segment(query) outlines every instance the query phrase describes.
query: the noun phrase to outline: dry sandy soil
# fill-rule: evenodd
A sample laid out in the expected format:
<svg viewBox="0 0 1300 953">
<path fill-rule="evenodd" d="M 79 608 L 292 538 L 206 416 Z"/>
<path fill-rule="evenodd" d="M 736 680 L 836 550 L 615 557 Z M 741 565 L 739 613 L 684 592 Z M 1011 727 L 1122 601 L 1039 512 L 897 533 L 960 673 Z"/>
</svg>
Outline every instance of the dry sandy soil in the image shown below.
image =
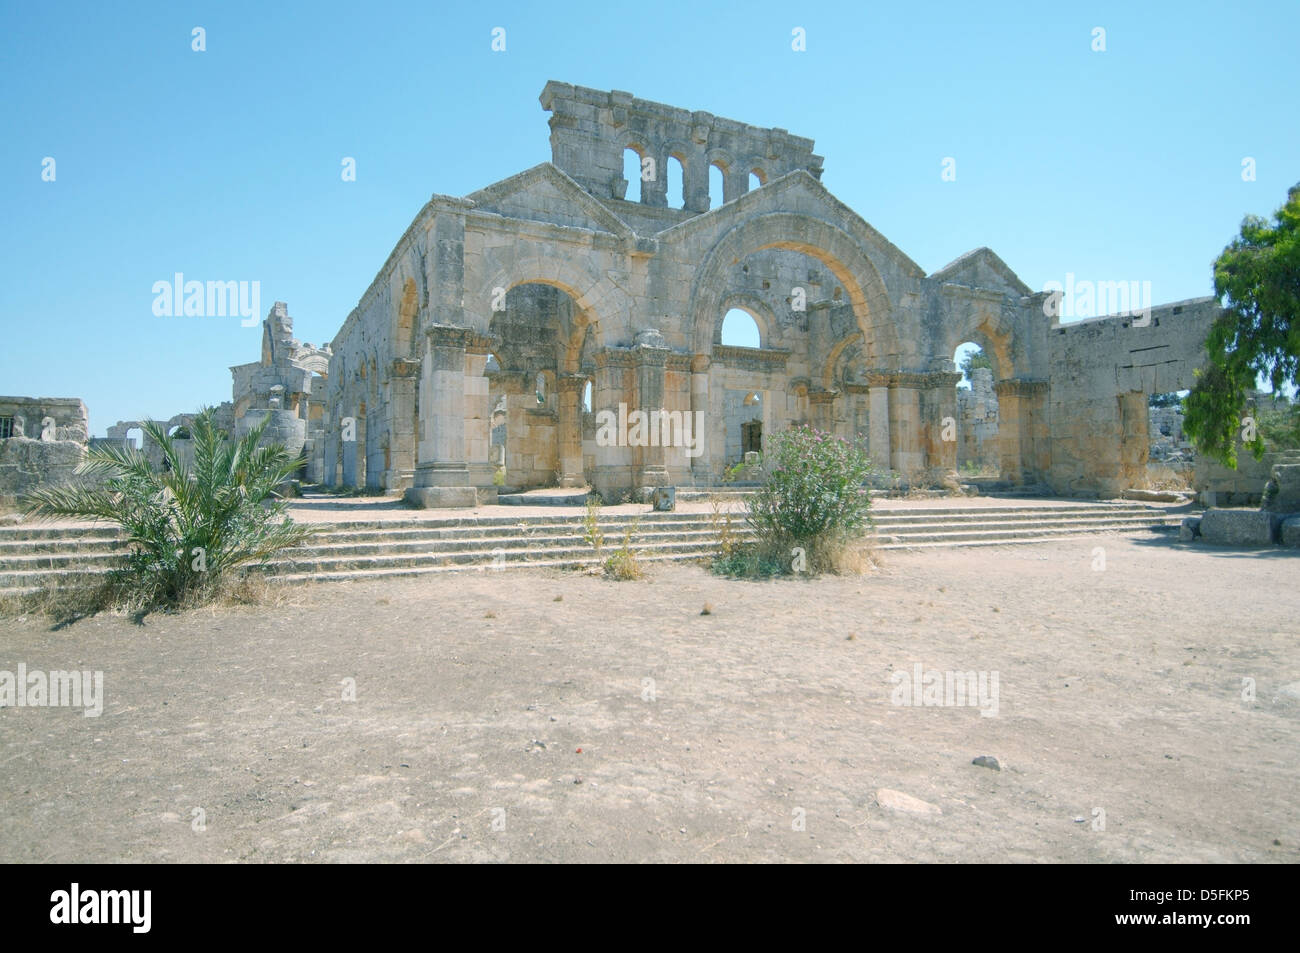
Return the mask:
<svg viewBox="0 0 1300 953">
<path fill-rule="evenodd" d="M 0 669 L 102 669 L 106 706 L 98 719 L 69 708 L 0 708 L 0 861 L 982 861 L 1295 862 L 1300 859 L 1300 700 L 1293 694 L 1300 675 L 1300 555 L 1183 547 L 1159 537 L 1098 536 L 1033 546 L 888 554 L 886 565 L 866 577 L 744 582 L 719 579 L 694 566 L 656 567 L 647 581 L 617 583 L 574 573 L 518 571 L 294 588 L 285 605 L 127 618 L 103 615 L 56 630 L 39 618 L 0 621 Z M 998 715 L 985 718 L 974 708 L 894 706 L 892 671 L 930 669 L 998 672 Z M 883 788 L 924 800 L 937 812 L 900 811 Z M 1000 772 L 970 763 L 981 754 L 998 758 Z M 1255 699 L 1242 698 L 1245 678 L 1255 679 Z M 355 679 L 355 701 L 344 700 L 344 680 Z"/>
</svg>

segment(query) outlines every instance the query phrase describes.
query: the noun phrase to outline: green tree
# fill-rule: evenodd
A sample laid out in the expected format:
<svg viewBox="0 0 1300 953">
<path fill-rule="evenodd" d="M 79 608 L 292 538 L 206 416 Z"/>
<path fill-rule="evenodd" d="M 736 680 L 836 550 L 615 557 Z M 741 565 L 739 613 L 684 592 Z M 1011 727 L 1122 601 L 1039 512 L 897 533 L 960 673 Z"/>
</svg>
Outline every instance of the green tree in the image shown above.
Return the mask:
<svg viewBox="0 0 1300 953">
<path fill-rule="evenodd" d="M 972 378 L 972 370 L 979 368 L 992 368 L 991 360 L 983 350 L 978 348 L 968 353 L 961 362 L 959 367 L 965 381 L 970 382 Z"/>
<path fill-rule="evenodd" d="M 264 562 L 274 553 L 302 541 L 310 531 L 285 516 L 285 503 L 274 499 L 275 489 L 303 465 L 281 445 L 258 446 L 269 417 L 236 442 L 215 426 L 212 408 L 204 408 L 189 427 L 194 461 L 187 462 L 161 424 L 151 420 L 141 424 L 146 438 L 161 449 L 165 466 L 162 472 L 154 471 L 142 450 L 131 446 L 90 449 L 77 472 L 91 479 L 87 483 L 41 487 L 24 498 L 24 510 L 39 518 L 71 517 L 115 522 L 127 532 L 131 549 L 122 568 L 113 571 L 113 589 L 126 604 L 145 609 L 196 601 L 214 590 L 224 574 L 240 566 Z"/>
<path fill-rule="evenodd" d="M 1199 451 L 1235 468 L 1237 434 L 1245 429 L 1241 418 L 1248 394 L 1262 377 L 1276 393 L 1297 386 L 1300 369 L 1300 185 L 1290 188 L 1287 201 L 1275 214 L 1272 222 L 1253 215 L 1245 217 L 1238 237 L 1227 246 L 1214 264 L 1214 289 L 1225 310 L 1214 322 L 1205 341 L 1210 363 L 1196 375 L 1198 380 L 1185 401 L 1184 427 Z M 1257 427 L 1247 445 L 1258 459 L 1265 451 L 1264 435 Z"/>
</svg>

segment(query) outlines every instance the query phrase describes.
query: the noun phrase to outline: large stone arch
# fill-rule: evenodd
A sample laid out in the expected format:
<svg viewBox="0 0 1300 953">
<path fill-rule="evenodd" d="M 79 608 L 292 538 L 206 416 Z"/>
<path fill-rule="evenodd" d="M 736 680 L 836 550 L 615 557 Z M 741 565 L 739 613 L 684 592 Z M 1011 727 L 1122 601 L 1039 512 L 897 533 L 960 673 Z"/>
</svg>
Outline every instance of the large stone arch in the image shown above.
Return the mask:
<svg viewBox="0 0 1300 953">
<path fill-rule="evenodd" d="M 392 353 L 399 358 L 409 358 L 415 355 L 415 342 L 414 337 L 419 309 L 418 290 L 414 277 L 407 277 L 401 285 L 401 293 L 394 315 L 393 342 Z"/>
<path fill-rule="evenodd" d="M 966 342 L 977 343 L 989 358 L 992 365 L 995 381 L 1024 376 L 1026 370 L 1019 366 L 1016 360 L 1017 351 L 1014 330 L 1007 322 L 1002 320 L 1000 312 L 992 307 L 983 303 L 977 303 L 955 319 L 951 317 L 943 327 L 938 345 L 938 356 L 950 360 L 957 347 Z"/>
<path fill-rule="evenodd" d="M 541 259 L 534 268 L 501 270 L 490 276 L 480 286 L 480 300 L 490 301 L 496 289 L 502 289 L 504 293 L 524 284 L 543 284 L 563 291 L 574 303 L 578 320 L 564 341 L 560 370 L 562 374 L 578 373 L 582 345 L 588 328 L 592 330 L 597 347 L 603 347 L 607 331 L 601 317 L 613 312 L 611 297 L 615 290 L 602 281 L 594 279 L 563 261 L 556 259 Z M 491 318 L 490 309 L 485 317 L 467 309 L 466 315 L 474 329 L 485 335 L 489 333 Z"/>
<path fill-rule="evenodd" d="M 696 353 L 709 354 L 715 339 L 715 325 L 719 325 L 725 312 L 719 310 L 726 295 L 726 270 L 749 255 L 769 248 L 796 251 L 821 261 L 834 275 L 846 292 L 865 342 L 866 359 L 873 368 L 897 365 L 901 351 L 898 332 L 893 320 L 888 294 L 876 265 L 860 243 L 839 227 L 809 216 L 794 213 L 772 212 L 749 219 L 728 230 L 709 250 L 695 274 L 688 312 L 693 322 L 693 339 Z"/>
<path fill-rule="evenodd" d="M 821 385 L 823 390 L 828 391 L 835 389 L 836 381 L 836 371 L 847 352 L 856 347 L 860 349 L 863 342 L 863 336 L 860 331 L 843 338 L 832 346 L 824 365 L 822 374 Z"/>
</svg>

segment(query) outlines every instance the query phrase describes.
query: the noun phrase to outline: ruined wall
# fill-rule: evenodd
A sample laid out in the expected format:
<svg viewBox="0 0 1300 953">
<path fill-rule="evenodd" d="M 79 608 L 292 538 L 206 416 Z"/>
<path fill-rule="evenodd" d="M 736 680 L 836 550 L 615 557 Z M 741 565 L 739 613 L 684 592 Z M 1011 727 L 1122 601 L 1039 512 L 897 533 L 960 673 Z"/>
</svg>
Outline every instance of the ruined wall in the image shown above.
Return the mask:
<svg viewBox="0 0 1300 953">
<path fill-rule="evenodd" d="M 1195 382 L 1194 372 L 1205 360 L 1203 340 L 1220 307 L 1214 298 L 1203 298 L 1152 308 L 1148 326 L 1139 326 L 1141 319 L 1129 316 L 1092 319 L 1051 328 L 1051 358 L 1047 370 L 1051 383 L 1047 413 L 1051 464 L 1045 477 L 1053 490 L 1065 496 L 1080 493 L 1114 497 L 1127 488 L 1144 486 L 1150 449 L 1148 395 L 1191 388 Z"/>
<path fill-rule="evenodd" d="M 23 495 L 40 486 L 74 482 L 76 468 L 84 458 L 89 438 L 88 412 L 83 402 L 75 398 L 33 398 L 0 396 L 0 435 L 9 434 L 0 438 L 0 507 L 16 507 Z"/>
<path fill-rule="evenodd" d="M 695 112 L 641 99 L 621 91 L 603 91 L 551 81 L 547 83 L 540 97 L 543 109 L 552 113 L 550 121 L 553 163 L 600 199 L 625 200 L 629 184 L 624 177 L 624 151 L 629 148 L 653 162 L 654 178 L 641 183 L 641 203 L 651 206 L 666 206 L 670 156 L 682 162 L 684 208 L 700 213 L 709 210 L 708 177 L 710 164 L 722 170 L 725 203 L 749 191 L 749 174 L 755 173 L 763 185 L 799 168 L 820 179 L 823 158 L 812 153 L 813 141 L 777 128 L 760 128 L 700 111 Z"/>
<path fill-rule="evenodd" d="M 1148 328 L 1120 316 L 1059 326 L 1045 312 L 1046 293 L 1034 293 L 991 250 L 977 248 L 930 275 L 823 187 L 811 140 L 611 92 L 548 83 L 541 99 L 550 116 L 552 159 L 462 198 L 434 195 L 414 219 L 333 341 L 321 465 L 327 481 L 397 487 L 411 482 L 418 505 L 471 505 L 492 482 L 498 453 L 506 456 L 509 484 L 588 481 L 616 496 L 632 487 L 716 482 L 738 447 L 742 421 L 735 395 L 760 393 L 764 436 L 802 421 L 843 436 L 865 435 L 876 467 L 940 482 L 957 467 L 961 450 L 942 436 L 944 418 L 961 416 L 950 355 L 964 341 L 978 342 L 994 365 L 977 452 L 998 458 L 1001 478 L 1017 484 L 1049 484 L 1057 493 L 1111 495 L 1145 481 L 1149 392 L 1188 387 L 1215 304 L 1208 299 L 1153 309 Z M 577 396 L 585 380 L 593 381 L 593 411 L 643 407 L 704 414 L 705 454 L 692 459 L 677 447 L 594 447 Z M 722 346 L 721 321 L 730 307 L 746 309 L 760 326 L 760 348 Z M 628 202 L 622 164 L 627 147 L 655 161 L 638 203 Z M 667 156 L 681 157 L 685 171 L 684 210 L 665 208 Z M 706 181 L 711 163 L 724 170 L 724 204 L 710 208 Z M 548 376 L 546 406 L 528 403 L 538 371 Z M 505 443 L 493 442 L 493 410 L 504 397 Z M 356 419 L 354 445 L 341 440 L 340 421 Z M 748 172 L 761 172 L 762 187 L 750 189 Z M 488 352 L 500 357 L 499 369 L 488 371 Z M 996 401 L 997 433 L 987 414 Z"/>
<path fill-rule="evenodd" d="M 958 411 L 957 425 L 958 441 L 957 463 L 959 468 L 972 466 L 978 469 L 997 468 L 1000 462 L 998 439 L 998 403 L 994 385 L 993 372 L 988 368 L 975 368 L 971 373 L 971 387 L 957 389 Z"/>
</svg>

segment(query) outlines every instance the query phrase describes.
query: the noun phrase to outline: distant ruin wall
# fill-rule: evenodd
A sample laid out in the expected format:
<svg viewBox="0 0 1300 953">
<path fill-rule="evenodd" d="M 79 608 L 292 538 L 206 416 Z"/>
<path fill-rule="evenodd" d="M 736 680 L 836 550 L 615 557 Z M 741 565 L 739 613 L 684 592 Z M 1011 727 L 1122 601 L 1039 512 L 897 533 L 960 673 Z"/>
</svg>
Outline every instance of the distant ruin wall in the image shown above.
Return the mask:
<svg viewBox="0 0 1300 953">
<path fill-rule="evenodd" d="M 81 400 L 74 398 L 29 398 L 0 396 L 0 507 L 12 508 L 18 505 L 23 495 L 40 486 L 64 484 L 74 481 L 76 469 L 86 453 L 89 429 L 87 409 Z"/>
</svg>

